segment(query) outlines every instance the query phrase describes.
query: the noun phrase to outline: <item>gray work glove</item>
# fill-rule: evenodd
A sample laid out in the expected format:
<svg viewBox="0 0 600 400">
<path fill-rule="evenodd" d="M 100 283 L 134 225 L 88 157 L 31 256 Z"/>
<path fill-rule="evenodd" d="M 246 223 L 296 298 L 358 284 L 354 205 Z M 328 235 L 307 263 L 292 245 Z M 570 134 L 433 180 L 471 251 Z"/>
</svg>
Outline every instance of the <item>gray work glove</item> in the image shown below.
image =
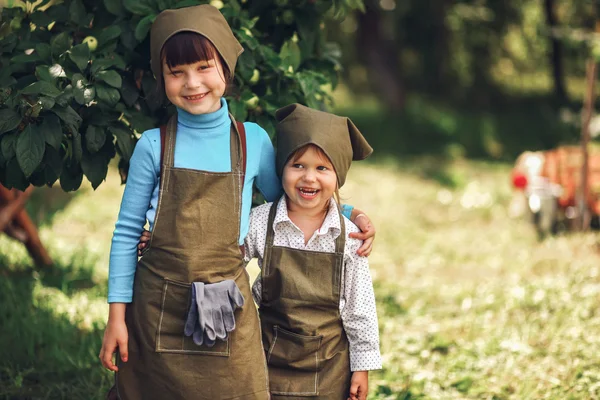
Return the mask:
<svg viewBox="0 0 600 400">
<path fill-rule="evenodd" d="M 244 305 L 244 298 L 236 284 L 233 280 L 225 280 L 217 283 L 204 285 L 204 298 L 202 301 L 202 311 L 199 315 L 200 318 L 204 318 L 205 333 L 205 337 L 209 342 L 213 342 L 217 339 L 226 340 L 227 334 L 235 329 L 235 324 L 234 311 Z"/>
<path fill-rule="evenodd" d="M 210 346 L 214 345 L 214 341 L 212 345 L 206 343 L 204 336 L 205 326 L 205 318 L 201 318 L 202 308 L 202 304 L 204 297 L 204 283 L 200 282 L 194 282 L 191 286 L 191 295 L 190 304 L 184 329 L 184 333 L 187 337 L 192 336 L 193 340 L 196 345 L 201 345 L 204 343 Z"/>
</svg>

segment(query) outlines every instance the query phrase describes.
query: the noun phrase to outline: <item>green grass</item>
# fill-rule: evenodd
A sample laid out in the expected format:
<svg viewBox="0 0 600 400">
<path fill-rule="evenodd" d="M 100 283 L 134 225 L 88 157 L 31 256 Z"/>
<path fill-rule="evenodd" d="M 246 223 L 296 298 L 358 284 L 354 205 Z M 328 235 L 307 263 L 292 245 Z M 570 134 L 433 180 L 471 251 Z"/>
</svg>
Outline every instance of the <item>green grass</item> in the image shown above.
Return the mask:
<svg viewBox="0 0 600 400">
<path fill-rule="evenodd" d="M 600 315 L 597 304 L 600 291 L 599 233 L 561 235 L 540 242 L 528 221 L 509 219 L 507 210 L 511 197 L 508 175 L 511 165 L 478 161 L 452 160 L 429 157 L 380 158 L 354 165 L 342 193 L 344 200 L 367 211 L 378 227 L 377 239 L 370 263 L 376 287 L 384 369 L 371 374 L 369 399 L 600 399 Z M 57 265 L 53 270 L 32 270 L 25 250 L 4 236 L 0 240 L 0 399 L 101 399 L 113 377 L 103 370 L 97 358 L 107 313 L 106 280 L 110 240 L 123 188 L 115 171 L 111 169 L 107 180 L 96 192 L 86 189 L 75 196 L 65 196 L 48 188 L 38 192 L 28 209 L 41 224 L 41 235 Z M 255 263 L 250 270 L 256 275 Z"/>
</svg>

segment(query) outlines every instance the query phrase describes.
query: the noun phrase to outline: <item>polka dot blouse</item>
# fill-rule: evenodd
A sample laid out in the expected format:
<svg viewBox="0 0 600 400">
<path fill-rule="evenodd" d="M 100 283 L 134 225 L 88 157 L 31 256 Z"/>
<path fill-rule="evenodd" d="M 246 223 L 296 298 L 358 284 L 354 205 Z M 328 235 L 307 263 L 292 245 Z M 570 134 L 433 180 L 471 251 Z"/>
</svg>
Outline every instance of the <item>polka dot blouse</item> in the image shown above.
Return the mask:
<svg viewBox="0 0 600 400">
<path fill-rule="evenodd" d="M 346 238 L 344 254 L 344 267 L 339 308 L 345 332 L 349 340 L 351 371 L 375 370 L 381 368 L 378 326 L 373 286 L 367 258 L 358 256 L 356 252 L 362 243 L 362 241 L 348 237 L 348 233 L 360 231 L 353 223 L 344 217 L 346 229 Z M 274 221 L 274 245 L 305 250 L 335 253 L 335 240 L 341 233 L 339 214 L 336 203 L 332 201 L 323 224 L 312 236 L 305 245 L 303 232 L 288 217 L 286 202 L 280 201 Z M 245 242 L 246 250 L 246 261 L 257 256 L 259 266 L 262 266 L 267 230 L 268 217 L 272 202 L 255 208 L 251 211 L 249 232 Z M 253 285 L 253 295 L 256 302 L 260 305 L 262 288 L 260 274 Z"/>
</svg>

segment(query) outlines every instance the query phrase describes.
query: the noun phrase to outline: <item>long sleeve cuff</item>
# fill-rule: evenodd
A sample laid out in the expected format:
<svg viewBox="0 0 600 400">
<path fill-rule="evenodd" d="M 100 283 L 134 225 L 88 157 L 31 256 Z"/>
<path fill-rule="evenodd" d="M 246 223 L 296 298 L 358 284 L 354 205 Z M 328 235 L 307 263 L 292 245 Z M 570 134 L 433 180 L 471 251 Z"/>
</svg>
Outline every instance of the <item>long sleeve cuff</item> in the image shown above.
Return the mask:
<svg viewBox="0 0 600 400">
<path fill-rule="evenodd" d="M 132 296 L 123 296 L 115 295 L 112 295 L 108 296 L 108 303 L 131 303 L 132 301 Z"/>
<path fill-rule="evenodd" d="M 370 350 L 372 351 L 350 352 L 350 357 L 351 371 L 364 371 L 382 369 L 381 353 L 377 350 Z"/>
</svg>

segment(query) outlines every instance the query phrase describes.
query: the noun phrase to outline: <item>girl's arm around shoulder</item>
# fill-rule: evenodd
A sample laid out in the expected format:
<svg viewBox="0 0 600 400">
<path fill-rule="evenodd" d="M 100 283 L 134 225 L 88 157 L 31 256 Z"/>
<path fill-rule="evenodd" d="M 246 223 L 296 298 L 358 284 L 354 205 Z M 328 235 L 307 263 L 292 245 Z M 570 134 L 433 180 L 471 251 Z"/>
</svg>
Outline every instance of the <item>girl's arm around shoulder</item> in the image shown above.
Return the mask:
<svg viewBox="0 0 600 400">
<path fill-rule="evenodd" d="M 137 260 L 137 244 L 146 221 L 146 213 L 149 207 L 152 194 L 155 187 L 158 183 L 159 162 L 156 156 L 160 157 L 160 137 L 157 138 L 158 144 L 154 143 L 158 129 L 145 132 L 137 143 L 130 161 L 127 183 L 123 195 L 120 210 L 113 235 L 110 255 L 108 289 L 108 299 L 109 303 L 118 302 L 131 302 L 133 282 Z"/>
<path fill-rule="evenodd" d="M 268 218 L 270 209 L 273 203 L 267 203 L 251 209 L 249 232 L 245 239 L 245 261 L 248 262 L 253 258 L 257 258 L 259 268 L 262 268 L 262 262 L 264 255 L 264 248 L 266 239 Z M 262 283 L 261 276 L 259 273 L 255 281 L 252 286 L 252 293 L 255 304 L 260 305 L 262 296 Z"/>
<path fill-rule="evenodd" d="M 343 308 L 341 313 L 344 329 L 348 337 L 350 345 L 351 371 L 367 371 L 381 368 L 381 356 L 379 348 L 379 334 L 374 291 L 367 257 L 356 255 L 356 250 L 362 245 L 362 240 L 351 238 L 347 235 L 360 230 L 344 216 L 346 228 L 346 242 L 344 258 L 344 279 Z"/>
<path fill-rule="evenodd" d="M 244 124 L 246 132 L 248 147 L 248 153 L 256 156 L 258 165 L 256 181 L 255 182 L 257 187 L 263 195 L 269 201 L 274 201 L 282 194 L 281 183 L 276 173 L 275 160 L 275 152 L 270 138 L 265 130 L 255 123 L 245 122 Z"/>
</svg>

